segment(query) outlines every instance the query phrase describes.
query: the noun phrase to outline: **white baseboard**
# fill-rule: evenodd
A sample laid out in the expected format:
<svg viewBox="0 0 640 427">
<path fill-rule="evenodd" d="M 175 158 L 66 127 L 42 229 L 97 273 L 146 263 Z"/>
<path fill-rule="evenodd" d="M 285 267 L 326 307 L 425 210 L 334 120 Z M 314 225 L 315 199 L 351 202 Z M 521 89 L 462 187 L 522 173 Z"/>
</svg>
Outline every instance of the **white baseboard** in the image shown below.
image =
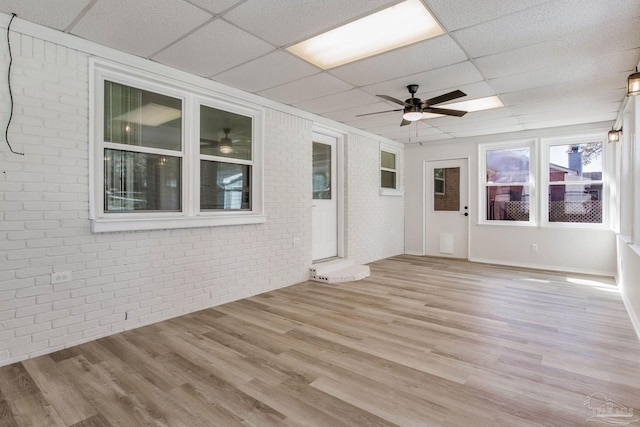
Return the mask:
<svg viewBox="0 0 640 427">
<path fill-rule="evenodd" d="M 508 266 L 541 270 L 545 270 L 570 273 L 586 274 L 591 275 L 602 276 L 612 278 L 615 276 L 614 272 L 598 270 L 579 269 L 568 267 L 564 267 L 549 265 L 529 263 L 523 263 L 506 261 L 480 258 L 470 258 L 469 261 L 473 262 Z"/>
<path fill-rule="evenodd" d="M 626 296 L 624 292 L 621 292 L 621 297 L 631 321 L 637 336 L 640 341 L 640 320 L 634 310 L 630 302 Z"/>
</svg>

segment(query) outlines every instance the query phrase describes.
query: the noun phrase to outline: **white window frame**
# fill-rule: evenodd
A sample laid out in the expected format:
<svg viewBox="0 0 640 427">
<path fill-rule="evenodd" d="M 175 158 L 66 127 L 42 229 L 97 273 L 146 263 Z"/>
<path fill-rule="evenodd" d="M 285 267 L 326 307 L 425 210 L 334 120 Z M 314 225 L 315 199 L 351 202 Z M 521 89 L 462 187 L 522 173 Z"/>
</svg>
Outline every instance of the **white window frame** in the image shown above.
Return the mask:
<svg viewBox="0 0 640 427">
<path fill-rule="evenodd" d="M 540 166 L 541 172 L 540 213 L 541 223 L 543 227 L 562 228 L 588 228 L 603 229 L 608 228 L 609 220 L 609 204 L 607 175 L 605 174 L 606 156 L 606 135 L 596 134 L 587 134 L 568 137 L 547 138 L 541 139 L 541 162 Z M 564 145 L 574 145 L 590 143 L 591 142 L 600 142 L 602 145 L 601 157 L 602 156 L 602 180 L 588 180 L 580 181 L 580 183 L 598 183 L 602 184 L 602 223 L 549 222 L 549 189 L 550 185 L 549 174 L 550 155 L 549 151 L 551 146 Z"/>
<path fill-rule="evenodd" d="M 106 232 L 185 228 L 264 223 L 266 219 L 263 206 L 263 162 L 264 110 L 249 103 L 240 103 L 235 100 L 183 82 L 93 58 L 90 63 L 90 143 L 89 147 L 90 161 L 89 181 L 90 187 L 90 217 L 93 232 Z M 241 211 L 200 211 L 199 198 L 200 191 L 199 115 L 200 104 L 242 115 L 251 116 L 253 126 L 251 172 L 251 210 Z M 125 151 L 147 152 L 154 154 L 180 155 L 182 159 L 181 172 L 181 212 L 104 212 L 104 148 L 114 148 Z M 182 149 L 180 153 L 137 146 L 133 149 L 123 144 L 104 142 L 104 84 L 106 80 L 181 99 L 183 103 Z M 233 163 L 247 163 L 234 158 Z"/>
<path fill-rule="evenodd" d="M 478 151 L 479 167 L 478 171 L 479 177 L 478 181 L 479 185 L 478 190 L 478 210 L 479 214 L 478 221 L 478 225 L 492 225 L 524 227 L 536 226 L 537 222 L 537 195 L 536 176 L 538 168 L 537 163 L 536 141 L 531 139 L 515 141 L 483 144 L 478 144 Z M 487 220 L 487 186 L 501 186 L 487 183 L 486 169 L 487 167 L 486 159 L 488 151 L 518 149 L 520 148 L 529 148 L 530 157 L 529 160 L 529 221 Z M 511 187 L 514 184 L 504 184 Z"/>
<path fill-rule="evenodd" d="M 403 164 L 402 157 L 403 149 L 397 146 L 387 143 L 381 142 L 379 148 L 379 167 L 380 173 L 378 181 L 380 188 L 380 195 L 385 196 L 403 196 L 404 192 L 403 187 Z M 382 171 L 387 171 L 396 173 L 396 189 L 382 187 L 381 182 L 381 175 Z M 390 153 L 395 155 L 396 164 L 395 165 L 395 169 L 385 168 L 382 167 L 382 151 Z"/>
</svg>

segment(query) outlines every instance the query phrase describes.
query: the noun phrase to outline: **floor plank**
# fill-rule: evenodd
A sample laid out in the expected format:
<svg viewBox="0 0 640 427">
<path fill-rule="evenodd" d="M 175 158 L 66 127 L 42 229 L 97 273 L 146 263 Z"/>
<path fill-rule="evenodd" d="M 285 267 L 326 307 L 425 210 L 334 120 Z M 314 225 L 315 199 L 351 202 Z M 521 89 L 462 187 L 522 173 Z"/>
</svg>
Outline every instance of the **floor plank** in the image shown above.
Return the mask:
<svg viewBox="0 0 640 427">
<path fill-rule="evenodd" d="M 488 265 L 455 260 L 404 255 L 371 263 L 372 277 L 354 283 L 332 284 L 306 282 L 102 339 L 31 360 L 0 368 L 0 426 L 199 426 L 520 426 L 593 425 L 593 411 L 584 403 L 595 392 L 640 415 L 640 344 L 614 283 L 608 278 Z"/>
</svg>

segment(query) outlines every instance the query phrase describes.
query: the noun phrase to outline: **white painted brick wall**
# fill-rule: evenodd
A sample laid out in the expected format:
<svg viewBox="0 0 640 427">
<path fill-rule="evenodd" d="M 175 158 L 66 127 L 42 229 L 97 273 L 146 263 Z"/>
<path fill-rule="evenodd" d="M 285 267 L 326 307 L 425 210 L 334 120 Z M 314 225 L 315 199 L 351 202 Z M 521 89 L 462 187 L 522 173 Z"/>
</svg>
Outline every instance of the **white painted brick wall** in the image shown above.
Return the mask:
<svg viewBox="0 0 640 427">
<path fill-rule="evenodd" d="M 311 254 L 311 149 L 312 121 L 270 109 L 265 114 L 264 185 L 266 224 L 122 233 L 91 234 L 89 221 L 88 94 L 88 54 L 23 35 L 13 38 L 14 66 L 12 73 L 15 113 L 9 136 L 15 150 L 26 153 L 23 157 L 9 153 L 5 144 L 0 149 L 0 366 L 114 333 L 307 280 Z M 379 177 L 378 142 L 349 134 L 345 151 L 349 158 L 347 214 L 347 251 L 363 262 L 401 253 L 402 247 L 402 198 L 382 198 L 377 194 Z M 8 94 L 6 85 L 0 83 L 0 120 L 4 125 L 8 116 Z M 51 272 L 71 271 L 71 282 L 51 284 Z M 9 61 L 5 45 L 0 48 L 1 65 Z M 301 243 L 293 245 L 293 237 L 300 237 Z"/>
<path fill-rule="evenodd" d="M 345 227 L 347 245 L 347 256 L 359 263 L 366 263 L 403 253 L 404 249 L 404 240 L 402 236 L 404 232 L 404 197 L 398 196 L 380 196 L 380 142 L 359 135 L 350 134 L 345 146 L 346 184 L 345 192 L 346 196 Z"/>
</svg>

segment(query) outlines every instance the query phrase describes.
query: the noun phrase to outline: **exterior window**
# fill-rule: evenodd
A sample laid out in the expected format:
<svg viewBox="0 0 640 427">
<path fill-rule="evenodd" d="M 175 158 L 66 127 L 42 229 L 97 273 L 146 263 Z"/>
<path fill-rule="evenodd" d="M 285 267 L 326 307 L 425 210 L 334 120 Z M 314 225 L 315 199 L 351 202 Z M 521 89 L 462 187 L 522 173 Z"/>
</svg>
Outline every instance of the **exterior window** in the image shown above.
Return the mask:
<svg viewBox="0 0 640 427">
<path fill-rule="evenodd" d="M 549 223 L 576 223 L 603 224 L 603 176 L 602 141 L 595 142 L 577 143 L 549 144 L 547 148 L 548 152 L 547 178 L 548 182 L 547 195 L 548 199 L 547 208 L 547 219 Z"/>
<path fill-rule="evenodd" d="M 91 65 L 95 79 L 91 87 L 93 132 L 91 175 L 91 218 L 93 232 L 163 229 L 262 223 L 266 221 L 263 211 L 262 176 L 262 144 L 263 110 L 214 97 L 204 90 L 177 81 L 92 58 Z"/>
<path fill-rule="evenodd" d="M 484 167 L 484 185 L 485 217 L 486 221 L 529 222 L 533 220 L 531 212 L 531 146 L 526 147 L 487 149 L 483 149 Z"/>
<path fill-rule="evenodd" d="M 104 80 L 104 213 L 175 211 L 181 211 L 182 120 L 182 100 Z"/>
<path fill-rule="evenodd" d="M 251 210 L 252 131 L 252 118 L 203 105 L 200 105 L 200 210 Z"/>
<path fill-rule="evenodd" d="M 445 195 L 445 168 L 434 168 L 434 195 Z"/>
<path fill-rule="evenodd" d="M 381 151 L 381 188 L 397 189 L 397 182 L 396 178 L 397 174 L 396 165 L 396 155 L 397 154 L 385 151 Z"/>
</svg>

